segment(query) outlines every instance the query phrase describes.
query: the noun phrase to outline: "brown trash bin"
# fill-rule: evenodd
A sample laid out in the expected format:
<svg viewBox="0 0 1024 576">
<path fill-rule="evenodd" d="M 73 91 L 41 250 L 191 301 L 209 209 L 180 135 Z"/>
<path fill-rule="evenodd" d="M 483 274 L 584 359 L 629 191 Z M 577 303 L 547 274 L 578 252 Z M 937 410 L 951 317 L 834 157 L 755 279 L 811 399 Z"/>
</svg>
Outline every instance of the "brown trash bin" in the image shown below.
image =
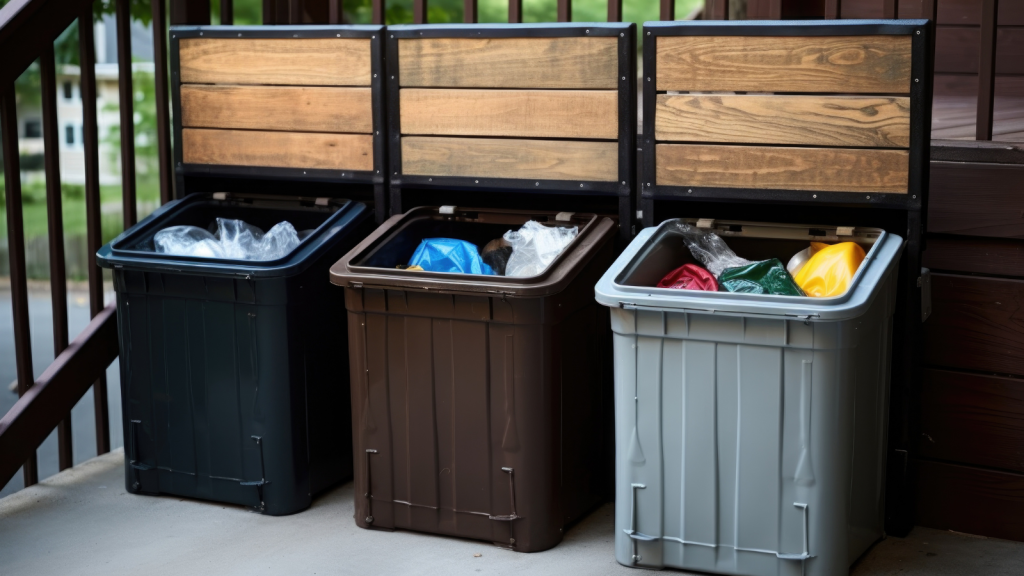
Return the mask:
<svg viewBox="0 0 1024 576">
<path fill-rule="evenodd" d="M 617 222 L 595 214 L 563 214 L 494 209 L 452 210 L 424 207 L 391 218 L 331 269 L 331 282 L 344 287 L 349 326 L 355 463 L 356 522 L 363 528 L 406 529 L 486 540 L 520 551 L 542 551 L 560 543 L 564 527 L 609 498 L 613 480 L 613 420 L 609 314 L 593 297 L 594 285 L 613 260 Z M 579 226 L 579 235 L 539 277 L 521 278 L 398 270 L 394 263 L 407 261 L 423 237 L 463 238 L 480 246 L 529 220 Z"/>
</svg>

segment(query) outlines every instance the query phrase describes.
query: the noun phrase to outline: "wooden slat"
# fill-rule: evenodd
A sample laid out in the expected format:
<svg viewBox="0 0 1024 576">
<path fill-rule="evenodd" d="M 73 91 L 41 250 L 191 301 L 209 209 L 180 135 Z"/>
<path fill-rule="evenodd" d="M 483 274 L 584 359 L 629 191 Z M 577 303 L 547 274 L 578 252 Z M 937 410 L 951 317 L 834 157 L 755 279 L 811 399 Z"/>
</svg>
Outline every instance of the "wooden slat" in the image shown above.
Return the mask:
<svg viewBox="0 0 1024 576">
<path fill-rule="evenodd" d="M 1024 238 L 1024 205 L 1021 200 L 1022 183 L 1024 179 L 1024 166 L 972 163 L 932 162 L 931 167 L 928 224 L 928 232 L 937 232 L 991 237 L 1014 238 Z"/>
<path fill-rule="evenodd" d="M 406 87 L 517 88 L 576 89 L 617 89 L 618 82 L 617 38 L 602 37 L 586 38 L 493 38 L 489 39 L 459 38 L 403 39 L 399 42 L 400 85 Z"/>
<path fill-rule="evenodd" d="M 935 271 L 975 273 L 1004 276 L 1024 277 L 1024 241 L 1013 239 L 981 238 L 930 235 L 927 242 L 927 248 L 923 254 L 923 265 Z"/>
<path fill-rule="evenodd" d="M 1024 376 L 1024 324 L 1019 320 L 1024 314 L 1024 281 L 939 274 L 932 274 L 932 314 L 924 325 L 925 337 L 925 363 L 935 367 L 984 371 L 983 372 Z"/>
<path fill-rule="evenodd" d="M 491 90 L 462 89 L 401 89 L 400 94 L 401 128 L 402 134 L 429 135 L 464 135 L 487 136 L 615 139 L 618 135 L 618 93 L 614 91 Z"/>
<path fill-rule="evenodd" d="M 921 461 L 918 465 L 917 523 L 923 526 L 972 534 L 1015 540 L 1024 540 L 1024 475 L 930 461 Z"/>
<path fill-rule="evenodd" d="M 402 173 L 414 175 L 510 178 L 552 180 L 614 181 L 618 179 L 618 143 L 612 142 L 564 141 L 429 137 L 402 137 Z"/>
<path fill-rule="evenodd" d="M 245 131 L 190 128 L 183 130 L 183 162 L 191 164 L 204 164 L 346 170 L 373 170 L 372 135 Z"/>
<path fill-rule="evenodd" d="M 878 193 L 906 193 L 909 155 L 902 150 L 841 149 L 823 148 L 791 148 L 756 146 L 657 144 L 656 149 L 656 178 L 659 185 L 832 191 Z"/>
<path fill-rule="evenodd" d="M 734 143 L 751 143 L 867 147 L 909 147 L 910 123 L 910 99 L 905 97 L 742 95 L 680 95 L 658 94 L 654 134 L 657 140 Z"/>
<path fill-rule="evenodd" d="M 911 40 L 909 36 L 880 36 L 793 37 L 711 37 L 693 36 L 661 37 L 657 39 L 657 91 L 743 91 L 768 92 L 908 94 L 911 82 Z"/>
<path fill-rule="evenodd" d="M 1024 472 L 1024 380 L 943 370 L 927 369 L 924 373 L 921 413 L 921 456 L 960 463 Z"/>
<path fill-rule="evenodd" d="M 369 86 L 371 81 L 370 39 L 339 38 L 237 39 L 181 38 L 179 55 L 181 83 L 200 83 L 341 86 Z"/>
<path fill-rule="evenodd" d="M 181 89 L 182 126 L 213 128 L 352 133 L 372 133 L 372 97 L 370 88 L 303 87 L 215 85 L 184 85 Z"/>
</svg>

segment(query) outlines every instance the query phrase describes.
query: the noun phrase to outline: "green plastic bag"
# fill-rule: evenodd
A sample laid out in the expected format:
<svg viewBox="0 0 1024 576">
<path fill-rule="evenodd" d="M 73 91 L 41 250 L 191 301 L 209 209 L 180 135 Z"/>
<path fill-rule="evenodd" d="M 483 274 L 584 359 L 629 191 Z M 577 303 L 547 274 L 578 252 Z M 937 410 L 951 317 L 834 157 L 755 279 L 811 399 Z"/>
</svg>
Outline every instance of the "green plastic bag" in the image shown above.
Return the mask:
<svg viewBox="0 0 1024 576">
<path fill-rule="evenodd" d="M 775 258 L 767 260 L 754 262 L 749 265 L 725 269 L 718 278 L 720 289 L 730 292 L 795 296 L 804 296 L 803 292 L 795 282 L 779 259 Z"/>
</svg>

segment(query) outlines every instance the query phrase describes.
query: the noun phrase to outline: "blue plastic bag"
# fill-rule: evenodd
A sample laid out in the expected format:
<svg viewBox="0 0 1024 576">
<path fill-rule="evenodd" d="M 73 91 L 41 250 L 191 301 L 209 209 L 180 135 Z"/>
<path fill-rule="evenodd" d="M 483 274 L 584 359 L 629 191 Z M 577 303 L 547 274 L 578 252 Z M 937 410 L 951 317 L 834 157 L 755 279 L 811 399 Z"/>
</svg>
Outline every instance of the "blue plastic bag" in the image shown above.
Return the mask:
<svg viewBox="0 0 1024 576">
<path fill-rule="evenodd" d="M 467 241 L 445 238 L 432 238 L 422 240 L 408 263 L 409 266 L 420 266 L 425 271 L 472 274 L 495 275 L 494 270 L 483 261 L 475 245 Z"/>
</svg>

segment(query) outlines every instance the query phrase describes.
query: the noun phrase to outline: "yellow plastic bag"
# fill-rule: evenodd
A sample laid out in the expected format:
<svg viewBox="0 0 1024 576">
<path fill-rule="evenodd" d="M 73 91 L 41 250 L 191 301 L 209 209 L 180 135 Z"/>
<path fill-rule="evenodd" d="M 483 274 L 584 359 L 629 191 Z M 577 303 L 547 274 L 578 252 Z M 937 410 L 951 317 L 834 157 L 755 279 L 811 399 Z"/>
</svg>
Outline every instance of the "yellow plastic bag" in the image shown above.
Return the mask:
<svg viewBox="0 0 1024 576">
<path fill-rule="evenodd" d="M 865 257 L 865 252 L 858 244 L 851 242 L 845 242 L 823 247 L 814 254 L 799 271 L 794 279 L 808 297 L 828 297 L 841 295 L 847 291 L 854 275 Z"/>
</svg>

